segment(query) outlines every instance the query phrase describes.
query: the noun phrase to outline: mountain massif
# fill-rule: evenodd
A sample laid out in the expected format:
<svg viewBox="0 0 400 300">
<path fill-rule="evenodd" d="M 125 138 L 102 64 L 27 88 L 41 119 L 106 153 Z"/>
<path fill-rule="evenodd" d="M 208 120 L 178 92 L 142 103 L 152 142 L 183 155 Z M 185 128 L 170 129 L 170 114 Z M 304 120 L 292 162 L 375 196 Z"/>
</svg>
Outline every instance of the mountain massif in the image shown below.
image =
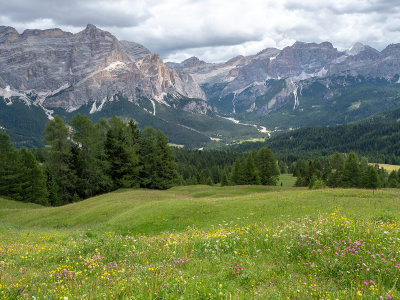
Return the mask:
<svg viewBox="0 0 400 300">
<path fill-rule="evenodd" d="M 319 44 L 298 42 L 283 49 L 268 48 L 252 56 L 238 56 L 223 63 L 207 63 L 195 57 L 190 58 L 180 63 L 164 62 L 158 54 L 154 54 L 140 44 L 127 41 L 119 41 L 114 35 L 89 24 L 83 31 L 74 34 L 57 29 L 39 30 L 26 30 L 20 34 L 13 27 L 0 26 L 0 126 L 10 133 L 12 140 L 22 145 L 40 145 L 40 134 L 47 119 L 57 114 L 68 120 L 77 112 L 89 115 L 94 119 L 116 115 L 125 118 L 132 118 L 142 127 L 149 125 L 164 130 L 174 143 L 196 147 L 202 146 L 213 140 L 228 142 L 239 139 L 266 136 L 267 132 L 307 126 L 344 124 L 366 118 L 375 113 L 400 107 L 400 44 L 393 44 L 380 51 L 357 42 L 350 50 L 340 51 L 327 41 Z"/>
<path fill-rule="evenodd" d="M 210 104 L 216 107 L 220 113 L 256 120 L 261 123 L 269 119 L 268 115 L 286 107 L 285 113 L 290 114 L 295 118 L 299 111 L 305 113 L 311 112 L 317 113 L 322 107 L 324 111 L 333 110 L 338 110 L 345 116 L 347 111 L 363 109 L 365 97 L 361 95 L 352 95 L 351 99 L 342 99 L 349 95 L 348 87 L 352 87 L 353 91 L 357 90 L 362 93 L 366 90 L 370 90 L 372 85 L 379 89 L 383 84 L 396 89 L 395 95 L 397 96 L 398 81 L 399 77 L 400 55 L 400 44 L 390 45 L 380 52 L 369 46 L 357 42 L 350 50 L 340 51 L 327 41 L 320 44 L 297 42 L 281 50 L 273 48 L 267 48 L 255 55 L 245 57 L 239 56 L 224 63 L 214 64 L 204 62 L 194 57 L 188 59 L 181 63 L 166 63 L 169 68 L 186 72 L 202 87 Z M 292 128 L 307 125 L 292 119 Z M 274 120 L 275 124 L 267 121 L 266 126 L 282 126 L 278 120 Z M 398 98 L 387 105 L 387 109 L 393 108 L 390 104 L 399 105 Z M 342 123 L 347 121 L 334 118 L 331 124 Z M 281 120 L 286 118 L 280 114 Z M 333 103 L 333 107 L 327 107 Z"/>
</svg>

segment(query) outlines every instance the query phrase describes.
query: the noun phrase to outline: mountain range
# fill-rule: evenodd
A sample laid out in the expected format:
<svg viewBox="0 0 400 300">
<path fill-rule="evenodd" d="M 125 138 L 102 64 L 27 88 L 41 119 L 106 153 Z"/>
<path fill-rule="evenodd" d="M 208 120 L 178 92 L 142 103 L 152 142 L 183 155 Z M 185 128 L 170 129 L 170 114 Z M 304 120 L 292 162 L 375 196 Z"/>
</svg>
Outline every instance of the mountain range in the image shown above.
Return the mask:
<svg viewBox="0 0 400 300">
<path fill-rule="evenodd" d="M 0 124 L 18 145 L 39 145 L 41 131 L 47 119 L 58 113 L 67 120 L 77 113 L 87 114 L 93 119 L 115 115 L 135 119 L 141 128 L 148 125 L 164 130 L 174 143 L 195 147 L 202 146 L 210 142 L 221 141 L 225 143 L 240 139 L 264 137 L 271 131 L 286 130 L 305 126 L 342 124 L 366 118 L 375 113 L 400 107 L 400 44 L 393 44 L 380 51 L 369 46 L 358 43 L 348 50 L 340 51 L 327 41 L 319 44 L 298 42 L 283 49 L 267 48 L 252 56 L 238 56 L 222 63 L 209 63 L 193 57 L 180 63 L 164 62 L 160 57 L 141 45 L 130 41 L 119 41 L 114 35 L 89 24 L 83 31 L 74 34 L 57 29 L 39 30 L 26 30 L 20 34 L 13 27 L 0 26 Z"/>
</svg>

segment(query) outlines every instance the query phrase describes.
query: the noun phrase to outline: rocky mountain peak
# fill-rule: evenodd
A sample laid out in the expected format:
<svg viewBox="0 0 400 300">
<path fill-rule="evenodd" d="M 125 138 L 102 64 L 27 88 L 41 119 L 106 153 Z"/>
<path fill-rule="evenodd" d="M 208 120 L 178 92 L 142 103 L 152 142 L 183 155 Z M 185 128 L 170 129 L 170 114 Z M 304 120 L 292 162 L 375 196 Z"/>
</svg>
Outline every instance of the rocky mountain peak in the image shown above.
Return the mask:
<svg viewBox="0 0 400 300">
<path fill-rule="evenodd" d="M 15 28 L 8 26 L 0 26 L 0 36 L 8 34 L 13 34 L 17 33 L 18 35 L 18 33 Z"/>
<path fill-rule="evenodd" d="M 42 30 L 36 29 L 28 29 L 23 32 L 21 36 L 23 38 L 35 37 L 40 36 L 52 36 L 54 37 L 68 35 L 72 35 L 71 33 L 65 32 L 58 28 L 55 28 L 51 29 Z"/>
<path fill-rule="evenodd" d="M 400 54 L 400 43 L 396 43 L 398 44 L 391 44 L 389 45 L 381 52 L 383 56 L 388 56 L 398 54 Z"/>
<path fill-rule="evenodd" d="M 194 56 L 193 56 L 181 62 L 182 67 L 193 67 L 205 64 L 207 63 L 205 62 Z"/>
<path fill-rule="evenodd" d="M 323 42 L 318 44 L 316 43 L 310 43 L 298 41 L 296 41 L 292 46 L 288 46 L 283 49 L 283 50 L 287 49 L 296 50 L 308 49 L 309 50 L 313 49 L 328 50 L 336 50 L 330 42 Z"/>
<path fill-rule="evenodd" d="M 259 52 L 254 56 L 257 56 L 259 58 L 264 57 L 266 58 L 275 57 L 279 54 L 281 50 L 280 50 L 276 48 L 266 48 Z"/>
<path fill-rule="evenodd" d="M 16 29 L 12 27 L 6 26 L 0 26 L 0 43 L 8 43 L 13 41 L 19 38 L 20 36 Z"/>
<path fill-rule="evenodd" d="M 349 49 L 345 51 L 347 55 L 356 55 L 365 50 L 365 45 L 359 42 L 356 43 Z"/>
<path fill-rule="evenodd" d="M 106 38 L 115 40 L 117 38 L 110 33 L 106 31 L 102 30 L 98 28 L 94 25 L 90 24 L 88 24 L 85 29 L 78 33 L 76 34 L 79 36 L 84 37 L 88 37 L 92 39 L 99 39 Z"/>
</svg>

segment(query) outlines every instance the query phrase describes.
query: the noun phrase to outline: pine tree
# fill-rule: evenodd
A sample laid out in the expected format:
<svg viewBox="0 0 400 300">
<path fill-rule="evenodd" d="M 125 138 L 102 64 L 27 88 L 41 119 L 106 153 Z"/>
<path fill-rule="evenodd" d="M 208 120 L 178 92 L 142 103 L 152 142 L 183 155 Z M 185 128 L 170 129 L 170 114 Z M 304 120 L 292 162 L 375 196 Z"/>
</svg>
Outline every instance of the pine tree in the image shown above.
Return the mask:
<svg viewBox="0 0 400 300">
<path fill-rule="evenodd" d="M 142 132 L 139 142 L 140 173 L 140 186 L 144 188 L 153 188 L 153 181 L 155 169 L 156 161 L 157 160 L 156 155 L 156 148 L 155 144 L 156 136 L 156 131 L 150 127 L 146 127 Z"/>
<path fill-rule="evenodd" d="M 78 176 L 77 189 L 77 194 L 82 198 L 91 197 L 101 192 L 105 192 L 110 190 L 112 183 L 111 179 L 106 172 L 108 168 L 108 164 L 104 159 L 105 154 L 103 141 L 99 127 L 95 126 L 88 117 L 78 114 L 72 119 L 71 124 L 73 131 L 72 138 L 75 144 L 75 145 L 72 149 L 74 168 Z"/>
<path fill-rule="evenodd" d="M 245 172 L 244 168 L 245 166 L 245 162 L 242 158 L 238 157 L 235 161 L 232 168 L 231 175 L 231 182 L 236 185 L 242 185 L 246 184 L 245 177 Z"/>
<path fill-rule="evenodd" d="M 221 187 L 226 186 L 228 186 L 229 185 L 228 178 L 226 171 L 224 170 L 222 173 L 221 177 L 221 181 L 220 183 Z"/>
<path fill-rule="evenodd" d="M 342 180 L 342 182 L 345 187 L 359 187 L 361 182 L 361 172 L 357 155 L 353 152 L 351 152 L 348 156 L 347 161 L 346 159 Z"/>
<path fill-rule="evenodd" d="M 250 185 L 256 185 L 260 184 L 260 178 L 258 174 L 258 170 L 256 169 L 253 157 L 253 155 L 249 154 L 245 162 L 244 175 L 244 183 Z"/>
<path fill-rule="evenodd" d="M 26 149 L 22 149 L 19 154 L 20 166 L 20 194 L 22 201 L 35 203 L 43 205 L 49 205 L 48 197 L 49 195 L 46 184 L 46 178 L 44 173 L 38 162 L 36 160 L 32 153 L 28 152 Z"/>
<path fill-rule="evenodd" d="M 47 124 L 44 133 L 44 137 L 47 145 L 46 166 L 47 172 L 51 173 L 51 177 L 58 189 L 57 193 L 52 193 L 52 197 L 56 195 L 60 199 L 52 199 L 51 203 L 64 204 L 72 202 L 75 191 L 76 180 L 77 178 L 75 172 L 71 166 L 72 155 L 71 154 L 71 144 L 70 140 L 69 129 L 61 118 L 57 116 Z"/>
<path fill-rule="evenodd" d="M 156 134 L 155 153 L 156 151 L 155 170 L 153 180 L 153 188 L 160 189 L 167 189 L 175 185 L 178 177 L 175 167 L 172 150 L 168 144 L 168 139 L 159 129 Z"/>
<path fill-rule="evenodd" d="M 19 196 L 20 181 L 19 177 L 21 173 L 20 169 L 19 171 L 20 165 L 18 159 L 18 154 L 15 148 L 11 143 L 8 135 L 4 133 L 0 132 L 0 195 L 5 196 L 12 198 L 16 200 L 21 200 Z"/>
<path fill-rule="evenodd" d="M 375 168 L 371 166 L 367 166 L 366 175 L 366 179 L 364 185 L 365 188 L 373 189 L 377 189 L 379 185 L 378 173 L 376 169 Z"/>
<path fill-rule="evenodd" d="M 256 162 L 259 173 L 260 179 L 262 185 L 276 185 L 279 179 L 280 172 L 276 161 L 270 149 L 263 147 L 258 152 L 256 155 Z"/>
<path fill-rule="evenodd" d="M 133 144 L 132 132 L 129 126 L 118 118 L 113 116 L 108 123 L 108 129 L 105 142 L 105 149 L 106 157 L 109 163 L 109 175 L 113 182 L 114 188 L 127 187 L 138 187 L 140 183 L 139 176 L 139 172 L 140 168 L 139 163 L 139 156 L 137 152 L 137 146 Z"/>
<path fill-rule="evenodd" d="M 342 186 L 342 181 L 345 163 L 344 157 L 343 154 L 339 153 L 334 153 L 330 158 L 331 171 L 329 175 L 328 173 L 327 179 L 329 187 L 337 187 Z"/>
<path fill-rule="evenodd" d="M 393 170 L 389 175 L 388 180 L 388 186 L 392 188 L 395 188 L 399 186 L 399 180 L 397 172 Z"/>
</svg>

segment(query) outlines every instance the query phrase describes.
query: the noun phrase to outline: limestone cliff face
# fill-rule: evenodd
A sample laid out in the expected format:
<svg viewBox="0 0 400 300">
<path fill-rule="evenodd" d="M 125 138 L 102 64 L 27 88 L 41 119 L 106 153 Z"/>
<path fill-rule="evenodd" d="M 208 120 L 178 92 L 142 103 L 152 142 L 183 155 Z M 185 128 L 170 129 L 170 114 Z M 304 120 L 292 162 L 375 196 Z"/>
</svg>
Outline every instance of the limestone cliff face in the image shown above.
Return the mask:
<svg viewBox="0 0 400 300">
<path fill-rule="evenodd" d="M 213 64 L 204 62 L 194 57 L 186 60 L 181 63 L 166 63 L 170 68 L 190 74 L 197 83 L 201 85 L 206 94 L 207 100 L 216 106 L 217 110 L 225 114 L 235 115 L 239 112 L 253 112 L 259 115 L 265 115 L 283 105 L 288 101 L 294 101 L 294 110 L 298 107 L 297 101 L 303 87 L 322 78 L 326 78 L 328 84 L 330 76 L 343 74 L 353 76 L 361 75 L 365 77 L 376 78 L 384 78 L 390 80 L 400 73 L 400 44 L 390 45 L 380 52 L 369 46 L 357 43 L 350 49 L 346 51 L 338 51 L 330 42 L 316 43 L 309 43 L 298 42 L 281 50 L 274 48 L 267 48 L 255 55 L 245 57 L 241 56 L 236 57 L 224 63 Z M 271 85 L 271 81 L 283 81 L 282 90 L 276 91 L 276 85 Z M 270 100 L 261 106 L 256 103 L 257 98 L 262 97 L 266 100 L 265 94 Z"/>
<path fill-rule="evenodd" d="M 92 25 L 88 25 L 84 30 L 76 34 L 65 32 L 59 29 L 39 30 L 27 30 L 20 34 L 13 28 L 0 26 L 0 94 L 9 91 L 23 95 L 34 100 L 34 104 L 47 108 L 60 107 L 69 110 L 74 110 L 87 103 L 94 102 L 102 103 L 110 99 L 116 94 L 122 95 L 132 101 L 140 97 L 145 97 L 163 102 L 166 95 L 205 99 L 204 93 L 190 75 L 168 69 L 158 54 L 153 54 L 143 46 L 133 42 L 121 41 L 108 32 L 99 29 Z"/>
</svg>

